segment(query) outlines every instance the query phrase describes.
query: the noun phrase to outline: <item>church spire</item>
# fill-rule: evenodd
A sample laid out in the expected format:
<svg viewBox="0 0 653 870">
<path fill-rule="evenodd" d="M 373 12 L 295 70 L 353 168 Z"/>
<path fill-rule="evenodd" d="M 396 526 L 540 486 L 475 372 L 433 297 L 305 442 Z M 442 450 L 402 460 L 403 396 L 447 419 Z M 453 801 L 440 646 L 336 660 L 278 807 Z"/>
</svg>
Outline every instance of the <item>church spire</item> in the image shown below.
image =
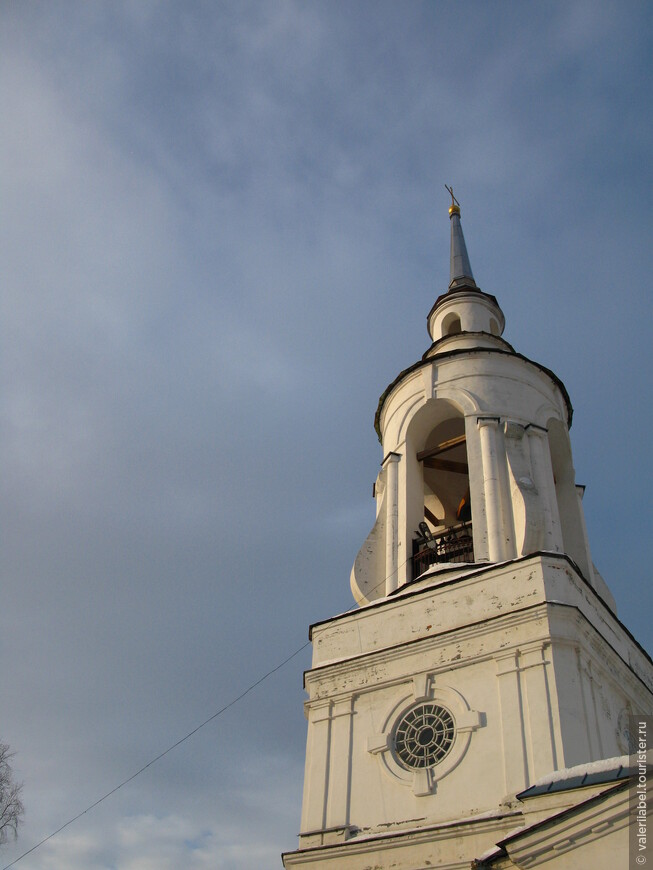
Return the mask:
<svg viewBox="0 0 653 870">
<path fill-rule="evenodd" d="M 451 226 L 450 278 L 449 291 L 465 288 L 478 289 L 474 279 L 467 251 L 460 219 L 460 206 L 453 193 L 453 189 L 445 185 L 451 196 L 452 202 L 449 211 Z"/>
<path fill-rule="evenodd" d="M 437 298 L 427 317 L 428 330 L 434 343 L 426 355 L 439 354 L 446 348 L 441 342 L 446 338 L 448 349 L 467 347 L 496 346 L 512 351 L 509 345 L 500 339 L 505 323 L 504 316 L 495 297 L 482 291 L 475 282 L 472 271 L 460 221 L 460 205 L 449 186 L 445 185 L 451 197 L 449 212 L 451 228 L 450 277 L 448 291 Z"/>
</svg>

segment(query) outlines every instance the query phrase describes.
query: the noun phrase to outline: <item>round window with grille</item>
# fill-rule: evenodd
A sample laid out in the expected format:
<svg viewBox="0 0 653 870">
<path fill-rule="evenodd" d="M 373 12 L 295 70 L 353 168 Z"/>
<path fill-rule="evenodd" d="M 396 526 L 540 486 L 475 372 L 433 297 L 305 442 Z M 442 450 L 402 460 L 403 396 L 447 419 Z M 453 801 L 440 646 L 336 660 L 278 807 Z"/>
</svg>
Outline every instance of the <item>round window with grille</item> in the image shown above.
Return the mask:
<svg viewBox="0 0 653 870">
<path fill-rule="evenodd" d="M 455 726 L 452 714 L 445 708 L 433 703 L 422 703 L 408 710 L 397 723 L 394 732 L 394 743 L 397 756 L 403 765 L 410 769 L 428 768 L 438 764 L 447 754 L 451 748 L 455 735 Z"/>
</svg>

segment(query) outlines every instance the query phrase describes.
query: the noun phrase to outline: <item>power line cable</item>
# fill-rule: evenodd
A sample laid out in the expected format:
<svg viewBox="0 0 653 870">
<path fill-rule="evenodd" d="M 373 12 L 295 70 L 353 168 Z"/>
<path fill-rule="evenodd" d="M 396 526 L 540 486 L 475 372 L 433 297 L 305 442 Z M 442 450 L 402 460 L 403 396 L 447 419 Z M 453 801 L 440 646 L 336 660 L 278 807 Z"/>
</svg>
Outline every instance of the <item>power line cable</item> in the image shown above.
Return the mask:
<svg viewBox="0 0 653 870">
<path fill-rule="evenodd" d="M 4 867 L 3 870 L 8 870 L 25 857 L 37 849 L 105 800 L 187 740 L 212 721 L 218 717 L 241 700 L 255 688 L 280 669 L 311 644 L 309 640 L 290 655 L 249 686 L 240 694 L 196 727 L 156 756 L 138 770 L 54 831 Z"/>
<path fill-rule="evenodd" d="M 238 695 L 192 730 L 149 761 L 138 770 L 58 828 L 8 864 L 1 870 L 8 870 L 57 835 L 84 815 L 93 809 L 175 749 L 207 725 L 240 701 L 254 689 L 279 670 L 310 645 L 310 640 L 303 644 L 278 664 L 267 672 Z M 389 575 L 378 584 L 372 588 L 371 592 L 374 592 L 387 582 Z M 354 604 L 342 614 L 345 615 L 353 611 L 358 604 Z M 407 559 L 397 566 L 397 571 L 407 563 Z"/>
</svg>

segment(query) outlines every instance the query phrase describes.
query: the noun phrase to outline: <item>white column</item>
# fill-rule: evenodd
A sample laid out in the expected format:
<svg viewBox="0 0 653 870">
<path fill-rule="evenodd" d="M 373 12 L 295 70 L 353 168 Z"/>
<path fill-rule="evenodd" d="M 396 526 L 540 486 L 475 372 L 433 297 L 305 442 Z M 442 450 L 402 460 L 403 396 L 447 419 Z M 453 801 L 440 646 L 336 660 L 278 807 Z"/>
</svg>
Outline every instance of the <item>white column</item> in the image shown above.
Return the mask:
<svg viewBox="0 0 653 870">
<path fill-rule="evenodd" d="M 504 434 L 503 444 L 504 448 L 497 457 L 497 462 L 501 526 L 501 551 L 503 559 L 511 559 L 516 557 L 517 553 L 514 516 L 514 507 L 512 499 L 507 454 L 508 448 Z"/>
<path fill-rule="evenodd" d="M 577 646 L 576 651 L 576 657 L 581 689 L 582 704 L 586 723 L 586 731 L 590 761 L 603 758 L 602 747 L 600 737 L 600 726 L 597 715 L 596 702 L 592 682 L 592 678 L 589 661 L 584 661 L 584 656 L 581 650 Z"/>
<path fill-rule="evenodd" d="M 301 828 L 303 834 L 323 830 L 326 822 L 326 805 L 328 789 L 329 756 L 330 740 L 330 721 L 331 700 L 310 705 L 308 713 L 308 730 Z"/>
<path fill-rule="evenodd" d="M 546 669 L 549 662 L 546 657 L 546 651 L 543 644 L 539 644 L 535 647 L 527 650 L 521 650 L 521 666 L 524 678 L 525 692 L 525 704 L 528 716 L 528 733 L 530 745 L 530 780 L 535 780 L 557 768 L 552 716 L 551 702 Z"/>
<path fill-rule="evenodd" d="M 591 660 L 588 658 L 586 662 L 586 670 L 588 683 L 591 696 L 593 717 L 595 724 L 593 731 L 596 736 L 598 747 L 598 753 L 596 757 L 599 759 L 605 758 L 601 729 L 602 731 L 602 723 L 605 721 L 604 716 L 599 716 L 598 709 L 601 700 L 597 701 L 597 681 L 594 677 Z"/>
<path fill-rule="evenodd" d="M 498 418 L 486 417 L 476 419 L 480 432 L 481 452 L 483 472 L 486 521 L 487 525 L 489 558 L 491 562 L 501 561 L 504 556 L 502 524 L 502 514 L 497 445 Z"/>
<path fill-rule="evenodd" d="M 351 734 L 353 711 L 351 698 L 335 701 L 332 710 L 329 785 L 327 812 L 327 828 L 346 827 L 349 823 L 349 812 L 351 756 Z"/>
<path fill-rule="evenodd" d="M 386 471 L 386 491 L 385 498 L 387 507 L 386 520 L 386 550 L 385 554 L 386 596 L 396 589 L 398 585 L 398 470 L 397 465 L 401 455 L 390 452 L 384 460 L 383 465 Z"/>
<path fill-rule="evenodd" d="M 540 495 L 544 526 L 542 549 L 554 552 L 563 552 L 562 533 L 549 448 L 547 430 L 531 423 L 527 428 L 531 459 L 531 464 L 535 485 Z"/>
<path fill-rule="evenodd" d="M 528 786 L 526 749 L 524 741 L 523 716 L 518 653 L 511 652 L 496 659 L 500 714 L 504 770 L 504 789 L 507 794 L 516 793 Z"/>
</svg>

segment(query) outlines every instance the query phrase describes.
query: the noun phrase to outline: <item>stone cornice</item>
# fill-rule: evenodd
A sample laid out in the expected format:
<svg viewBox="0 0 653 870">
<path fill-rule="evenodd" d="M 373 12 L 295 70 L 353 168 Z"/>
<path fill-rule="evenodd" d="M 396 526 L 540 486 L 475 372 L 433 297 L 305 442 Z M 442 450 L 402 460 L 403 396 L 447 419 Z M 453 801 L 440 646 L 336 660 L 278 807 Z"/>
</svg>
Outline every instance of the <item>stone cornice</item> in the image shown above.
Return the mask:
<svg viewBox="0 0 653 870">
<path fill-rule="evenodd" d="M 351 673 L 352 664 L 373 667 L 414 655 L 416 646 L 421 645 L 421 651 L 426 652 L 447 646 L 454 640 L 459 643 L 479 640 L 503 629 L 513 630 L 520 625 L 532 623 L 547 617 L 547 602 L 540 602 L 516 612 L 498 614 L 481 621 L 462 626 L 381 649 L 359 654 L 337 662 L 323 664 L 304 672 L 304 687 L 310 683 L 313 676 L 319 679 L 322 675 L 337 676 Z M 494 659 L 494 652 L 486 652 L 471 655 L 463 661 L 450 661 L 437 668 L 428 667 L 430 673 L 448 672 L 476 662 Z M 406 676 L 394 679 L 362 684 L 358 693 L 376 690 L 381 685 L 385 686 L 406 682 Z M 528 644 L 549 641 L 549 634 L 547 629 L 540 638 L 529 637 Z M 513 645 L 503 648 L 507 651 L 520 646 L 518 639 Z M 342 693 L 351 694 L 351 689 Z M 335 698 L 338 693 L 329 696 Z"/>
<path fill-rule="evenodd" d="M 394 849 L 402 846 L 404 841 L 407 846 L 433 843 L 457 836 L 463 836 L 467 833 L 487 833 L 491 835 L 507 827 L 514 829 L 519 822 L 523 820 L 523 814 L 520 810 L 493 815 L 428 825 L 418 828 L 366 834 L 361 832 L 343 843 L 339 843 L 309 847 L 292 852 L 283 853 L 282 857 L 286 867 L 301 866 L 305 863 L 310 864 L 319 853 L 328 853 L 330 859 L 368 853 L 372 843 L 381 851 Z"/>
</svg>

